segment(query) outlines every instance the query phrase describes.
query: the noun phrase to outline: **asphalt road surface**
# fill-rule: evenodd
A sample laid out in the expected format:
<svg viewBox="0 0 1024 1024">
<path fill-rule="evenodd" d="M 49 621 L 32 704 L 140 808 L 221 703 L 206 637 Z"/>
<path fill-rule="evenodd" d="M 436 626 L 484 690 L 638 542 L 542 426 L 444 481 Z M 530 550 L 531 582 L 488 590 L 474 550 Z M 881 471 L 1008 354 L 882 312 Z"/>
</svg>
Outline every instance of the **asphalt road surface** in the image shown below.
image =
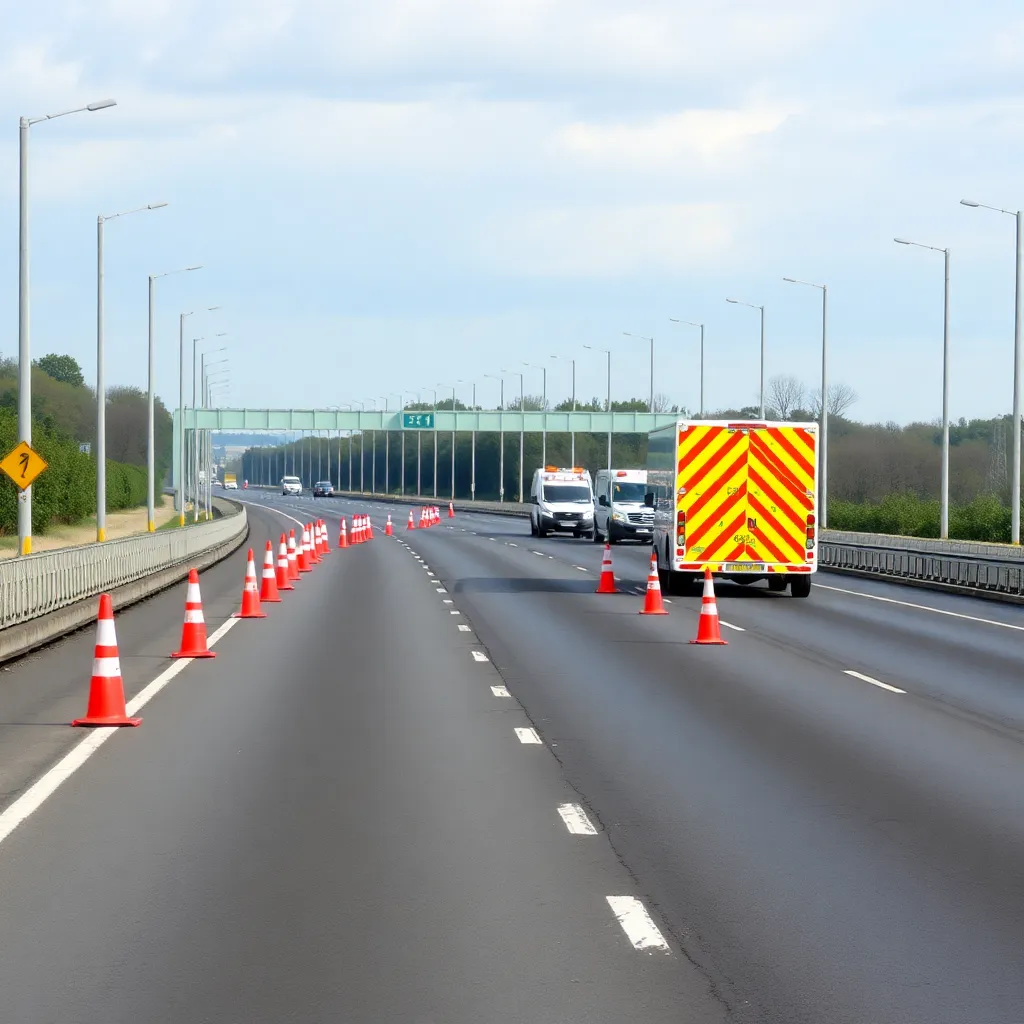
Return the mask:
<svg viewBox="0 0 1024 1024">
<path fill-rule="evenodd" d="M 116 732 L 0 843 L 0 1019 L 16 1021 L 701 1022 L 1016 1024 L 1024 1019 L 1024 759 L 1022 755 L 1024 610 L 822 573 L 807 601 L 722 583 L 718 596 L 728 647 L 693 648 L 699 597 L 671 597 L 667 618 L 639 617 L 649 547 L 614 547 L 620 595 L 594 595 L 602 548 L 581 540 L 531 538 L 524 519 L 464 514 L 429 530 L 405 531 L 406 506 L 249 493 L 254 546 L 319 512 L 336 541 L 338 515 L 371 510 L 378 532 L 374 542 L 328 556 L 265 620 L 237 622 L 216 640 L 217 660 L 189 663 L 143 707 L 141 728 Z M 94 637 L 85 630 L 0 672 L 0 836 L 16 802 L 84 737 L 62 724 L 83 711 Z M 181 629 L 183 586 L 121 613 L 117 626 L 127 691 L 133 695 L 166 670 Z M 211 633 L 238 607 L 244 551 L 203 574 L 203 595 Z M 389 507 L 397 537 L 382 537 Z"/>
</svg>

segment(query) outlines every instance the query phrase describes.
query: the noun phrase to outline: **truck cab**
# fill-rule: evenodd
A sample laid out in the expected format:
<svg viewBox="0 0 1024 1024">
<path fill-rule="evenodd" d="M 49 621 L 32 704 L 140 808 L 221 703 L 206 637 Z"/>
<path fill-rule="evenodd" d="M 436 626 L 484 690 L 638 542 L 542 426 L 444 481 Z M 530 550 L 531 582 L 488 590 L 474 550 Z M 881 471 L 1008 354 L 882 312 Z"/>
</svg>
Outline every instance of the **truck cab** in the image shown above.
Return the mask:
<svg viewBox="0 0 1024 1024">
<path fill-rule="evenodd" d="M 592 483 L 589 471 L 580 467 L 561 469 L 552 465 L 536 470 L 532 481 L 530 503 L 531 535 L 545 537 L 550 532 L 570 533 L 575 537 L 593 537 L 594 525 L 594 504 Z"/>
<path fill-rule="evenodd" d="M 596 499 L 594 540 L 599 543 L 603 540 L 613 543 L 627 539 L 651 544 L 653 537 L 654 509 L 644 504 L 644 498 L 647 491 L 647 469 L 602 469 L 597 472 L 595 480 L 595 495 Z"/>
</svg>

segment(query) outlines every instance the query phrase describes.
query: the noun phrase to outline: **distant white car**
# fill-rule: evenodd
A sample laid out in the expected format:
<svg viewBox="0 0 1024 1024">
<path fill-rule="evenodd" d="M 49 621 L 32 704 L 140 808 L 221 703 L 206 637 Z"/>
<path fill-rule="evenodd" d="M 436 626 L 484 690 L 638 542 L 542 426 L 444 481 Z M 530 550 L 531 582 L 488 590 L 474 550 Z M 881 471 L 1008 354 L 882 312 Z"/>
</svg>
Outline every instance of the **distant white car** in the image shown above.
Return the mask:
<svg viewBox="0 0 1024 1024">
<path fill-rule="evenodd" d="M 302 487 L 301 480 L 295 476 L 286 476 L 282 478 L 282 495 L 287 496 L 302 495 Z"/>
<path fill-rule="evenodd" d="M 228 480 L 223 485 L 225 489 L 238 489 L 237 481 L 233 480 Z"/>
</svg>

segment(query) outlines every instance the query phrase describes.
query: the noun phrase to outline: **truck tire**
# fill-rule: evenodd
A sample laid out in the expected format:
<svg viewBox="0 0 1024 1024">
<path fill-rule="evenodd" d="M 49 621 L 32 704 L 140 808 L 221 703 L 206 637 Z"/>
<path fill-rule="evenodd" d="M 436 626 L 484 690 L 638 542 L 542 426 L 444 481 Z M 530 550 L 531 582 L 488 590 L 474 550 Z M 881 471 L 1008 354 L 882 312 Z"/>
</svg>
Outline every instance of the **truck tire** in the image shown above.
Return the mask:
<svg viewBox="0 0 1024 1024">
<path fill-rule="evenodd" d="M 788 581 L 787 576 L 783 575 L 774 575 L 768 577 L 768 589 L 772 592 L 783 592 L 787 589 Z"/>
<path fill-rule="evenodd" d="M 811 591 L 811 579 L 809 575 L 793 575 L 790 580 L 790 587 L 791 593 L 794 598 L 805 598 L 809 596 Z"/>
</svg>

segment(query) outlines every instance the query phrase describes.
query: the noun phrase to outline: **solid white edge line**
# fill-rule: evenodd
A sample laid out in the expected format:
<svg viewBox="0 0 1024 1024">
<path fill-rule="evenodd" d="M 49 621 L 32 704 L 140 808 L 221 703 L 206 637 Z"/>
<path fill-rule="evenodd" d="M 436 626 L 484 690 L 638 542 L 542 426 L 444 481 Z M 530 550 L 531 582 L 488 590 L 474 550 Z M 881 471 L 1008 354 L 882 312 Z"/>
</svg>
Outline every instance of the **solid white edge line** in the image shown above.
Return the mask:
<svg viewBox="0 0 1024 1024">
<path fill-rule="evenodd" d="M 607 896 L 606 900 L 616 916 L 633 947 L 639 951 L 645 951 L 670 953 L 670 949 L 666 941 L 641 902 L 633 896 Z"/>
<path fill-rule="evenodd" d="M 119 731 L 118 727 L 100 727 L 92 730 L 59 761 L 0 814 L 0 844 L 36 810 L 115 733 Z M 195 659 L 182 659 L 169 666 L 154 679 L 126 704 L 127 714 L 133 715 L 144 706 L 178 674 Z M 208 638 L 208 646 L 212 646 L 240 620 L 230 618 Z"/>
<path fill-rule="evenodd" d="M 590 821 L 582 807 L 577 804 L 567 803 L 557 807 L 558 812 L 570 833 L 577 835 L 598 835 L 597 830 Z"/>
<path fill-rule="evenodd" d="M 742 632 L 746 629 L 720 619 L 719 620 L 720 625 L 724 626 L 733 630 Z"/>
<path fill-rule="evenodd" d="M 923 611 L 1003 628 L 1024 632 L 1024 626 L 984 618 L 942 609 L 925 606 L 910 602 L 900 600 L 817 583 L 813 583 L 814 587 L 828 591 L 836 592 Z"/>
<path fill-rule="evenodd" d="M 510 693 L 504 685 L 490 686 L 492 693 L 495 697 L 506 698 L 512 697 Z"/>
<path fill-rule="evenodd" d="M 870 676 L 863 674 L 853 670 L 844 670 L 844 674 L 897 694 L 906 694 L 907 691 L 888 684 Z"/>
<path fill-rule="evenodd" d="M 542 742 L 539 736 L 532 727 L 525 728 L 517 727 L 514 730 L 521 744 L 528 745 L 536 745 Z"/>
</svg>

